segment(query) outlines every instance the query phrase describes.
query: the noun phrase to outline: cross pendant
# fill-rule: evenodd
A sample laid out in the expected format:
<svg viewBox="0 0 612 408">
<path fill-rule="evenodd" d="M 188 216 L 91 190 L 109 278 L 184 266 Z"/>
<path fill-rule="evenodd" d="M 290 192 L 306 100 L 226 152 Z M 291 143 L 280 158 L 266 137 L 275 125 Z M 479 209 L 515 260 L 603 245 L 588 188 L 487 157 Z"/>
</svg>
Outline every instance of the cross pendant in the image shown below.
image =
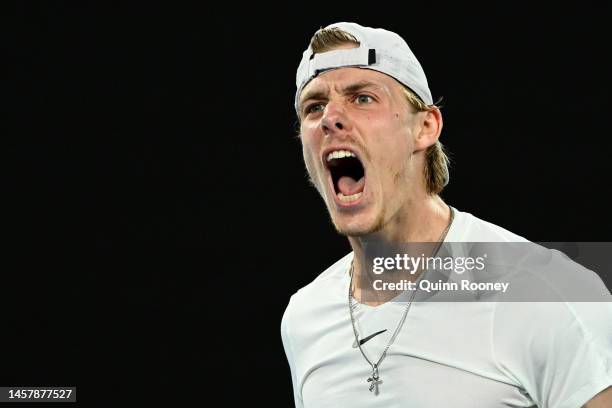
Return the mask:
<svg viewBox="0 0 612 408">
<path fill-rule="evenodd" d="M 372 375 L 371 377 L 367 379 L 367 382 L 371 383 L 369 389 L 370 392 L 374 392 L 375 396 L 379 394 L 379 387 L 378 387 L 382 382 L 383 381 L 379 378 L 377 365 L 374 365 L 373 368 Z"/>
</svg>

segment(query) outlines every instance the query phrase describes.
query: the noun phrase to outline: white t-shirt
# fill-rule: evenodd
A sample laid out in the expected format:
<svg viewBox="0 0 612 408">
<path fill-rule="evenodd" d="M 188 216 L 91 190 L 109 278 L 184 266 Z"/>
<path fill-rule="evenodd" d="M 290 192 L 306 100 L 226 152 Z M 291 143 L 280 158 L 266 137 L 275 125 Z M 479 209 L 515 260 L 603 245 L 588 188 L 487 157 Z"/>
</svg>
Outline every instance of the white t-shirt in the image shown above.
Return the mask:
<svg viewBox="0 0 612 408">
<path fill-rule="evenodd" d="M 281 334 L 291 372 L 296 407 L 386 407 L 404 407 L 421 408 L 442 407 L 465 408 L 524 407 L 579 408 L 596 394 L 612 384 L 612 303 L 528 302 L 414 302 L 400 331 L 380 366 L 379 395 L 368 392 L 371 369 L 356 346 L 348 308 L 349 267 L 354 254 L 349 253 L 292 296 L 281 323 Z M 405 310 L 405 303 L 387 302 L 377 308 L 354 302 L 354 313 L 360 339 L 386 329 L 361 346 L 371 360 L 377 361 Z M 522 242 L 527 240 L 502 228 L 479 219 L 470 214 L 453 209 L 455 217 L 444 242 Z"/>
</svg>

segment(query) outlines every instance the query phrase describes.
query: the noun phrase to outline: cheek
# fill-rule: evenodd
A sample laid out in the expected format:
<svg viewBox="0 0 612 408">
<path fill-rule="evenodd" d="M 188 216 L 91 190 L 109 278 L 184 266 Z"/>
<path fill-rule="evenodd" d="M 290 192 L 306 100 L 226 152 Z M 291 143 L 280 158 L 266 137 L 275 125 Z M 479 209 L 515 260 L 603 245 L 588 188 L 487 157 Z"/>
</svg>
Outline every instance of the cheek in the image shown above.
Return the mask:
<svg viewBox="0 0 612 408">
<path fill-rule="evenodd" d="M 300 130 L 301 134 L 300 139 L 301 140 L 304 159 L 307 165 L 311 165 L 316 155 L 319 150 L 321 141 L 320 137 L 315 129 L 306 126 L 302 126 Z"/>
<path fill-rule="evenodd" d="M 306 168 L 311 175 L 314 169 L 314 156 L 311 149 L 304 144 L 302 145 L 303 151 L 303 157 Z"/>
<path fill-rule="evenodd" d="M 388 170 L 394 174 L 405 168 L 411 152 L 410 141 L 410 130 L 404 127 L 398 126 L 390 126 L 381 134 L 385 135 L 383 141 L 382 139 L 383 145 L 381 147 L 382 151 L 381 155 Z"/>
<path fill-rule="evenodd" d="M 396 186 L 403 184 L 403 180 L 408 170 L 410 158 L 410 148 L 405 130 L 403 131 L 396 130 L 387 132 L 384 139 L 375 153 L 378 159 L 379 169 L 382 183 L 386 185 L 385 189 L 391 191 L 395 191 Z"/>
<path fill-rule="evenodd" d="M 303 159 L 307 170 L 311 175 L 315 169 L 315 162 L 316 156 L 315 152 L 317 151 L 315 147 L 312 143 L 311 139 L 306 138 L 302 135 L 302 147 Z"/>
</svg>

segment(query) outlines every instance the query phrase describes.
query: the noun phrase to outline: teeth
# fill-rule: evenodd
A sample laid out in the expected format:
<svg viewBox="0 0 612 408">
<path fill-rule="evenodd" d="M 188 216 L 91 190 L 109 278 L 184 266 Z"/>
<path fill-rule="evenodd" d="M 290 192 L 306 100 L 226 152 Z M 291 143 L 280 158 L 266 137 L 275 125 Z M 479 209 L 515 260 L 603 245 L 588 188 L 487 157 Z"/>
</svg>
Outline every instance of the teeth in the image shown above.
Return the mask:
<svg viewBox="0 0 612 408">
<path fill-rule="evenodd" d="M 346 196 L 340 192 L 337 194 L 340 201 L 345 202 L 351 202 L 355 201 L 359 199 L 363 193 L 364 192 L 360 192 L 352 195 Z"/>
<path fill-rule="evenodd" d="M 345 150 L 339 150 L 331 152 L 330 152 L 327 157 L 327 161 L 332 161 L 330 160 L 337 159 L 347 157 L 356 157 L 356 155 L 352 152 Z"/>
</svg>

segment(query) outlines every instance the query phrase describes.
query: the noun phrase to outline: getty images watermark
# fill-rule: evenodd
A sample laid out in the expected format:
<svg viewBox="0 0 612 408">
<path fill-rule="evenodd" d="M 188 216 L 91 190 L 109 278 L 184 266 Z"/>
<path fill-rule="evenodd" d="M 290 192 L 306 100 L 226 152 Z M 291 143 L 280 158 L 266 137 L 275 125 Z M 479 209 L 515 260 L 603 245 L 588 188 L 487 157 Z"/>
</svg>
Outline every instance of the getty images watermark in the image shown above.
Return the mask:
<svg viewBox="0 0 612 408">
<path fill-rule="evenodd" d="M 452 272 L 460 275 L 470 271 L 481 271 L 485 270 L 486 253 L 477 257 L 448 256 L 444 257 L 433 256 L 427 256 L 423 253 L 416 257 L 405 254 L 396 254 L 392 257 L 375 257 L 372 261 L 372 272 L 378 275 L 392 271 L 405 271 L 414 276 L 418 271 L 433 270 Z M 454 291 L 463 290 L 468 291 L 483 290 L 507 292 L 510 282 L 473 282 L 467 279 L 462 279 L 458 282 L 437 280 L 433 281 L 424 278 L 416 280 L 401 279 L 394 282 L 387 282 L 382 279 L 373 280 L 372 286 L 374 290 L 389 290 L 393 291 L 400 290 L 413 290 L 418 289 L 426 292 L 437 291 Z"/>
<path fill-rule="evenodd" d="M 358 275 L 361 301 L 404 301 L 403 293 L 417 291 L 415 301 L 584 301 L 609 301 L 612 270 L 612 243 L 536 243 L 528 242 L 512 243 L 462 242 L 458 243 L 408 243 L 392 245 L 373 243 L 366 245 L 363 256 L 356 260 L 364 272 Z"/>
</svg>

